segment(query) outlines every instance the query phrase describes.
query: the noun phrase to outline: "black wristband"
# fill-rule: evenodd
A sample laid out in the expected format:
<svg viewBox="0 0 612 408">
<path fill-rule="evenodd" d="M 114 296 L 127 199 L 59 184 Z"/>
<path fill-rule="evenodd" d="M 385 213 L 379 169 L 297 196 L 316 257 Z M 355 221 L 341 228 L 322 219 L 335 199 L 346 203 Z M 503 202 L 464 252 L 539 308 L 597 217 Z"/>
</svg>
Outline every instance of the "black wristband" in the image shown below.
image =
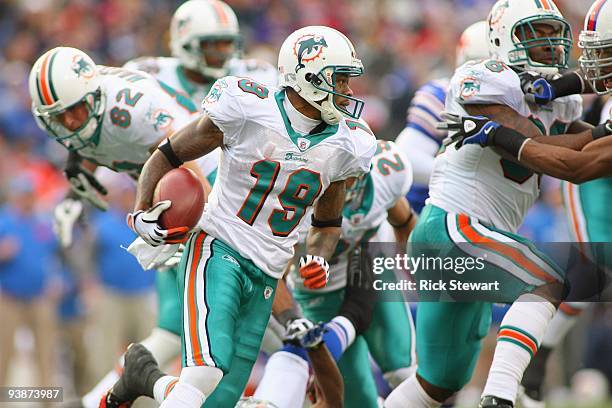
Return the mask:
<svg viewBox="0 0 612 408">
<path fill-rule="evenodd" d="M 576 94 L 580 94 L 584 92 L 584 83 L 579 73 L 577 72 L 571 72 L 564 75 L 557 79 L 550 81 L 550 85 L 554 91 L 555 98 Z"/>
<path fill-rule="evenodd" d="M 325 220 L 325 221 L 315 218 L 314 213 L 311 217 L 311 223 L 312 227 L 320 228 L 333 227 L 341 227 L 342 225 L 342 217 L 336 218 L 338 219 L 329 220 Z"/>
<path fill-rule="evenodd" d="M 521 148 L 525 142 L 529 139 L 520 133 L 512 129 L 502 126 L 495 130 L 492 141 L 492 145 L 496 146 L 501 148 L 517 159 Z"/>
<path fill-rule="evenodd" d="M 599 138 L 607 136 L 612 135 L 612 121 L 608 120 L 608 121 L 599 125 L 592 129 L 592 136 L 593 140 L 595 140 Z"/>
<path fill-rule="evenodd" d="M 168 161 L 173 167 L 177 168 L 183 165 L 185 163 L 177 157 L 171 145 L 169 137 L 167 138 L 164 143 L 159 146 L 158 150 L 162 152 Z"/>
</svg>

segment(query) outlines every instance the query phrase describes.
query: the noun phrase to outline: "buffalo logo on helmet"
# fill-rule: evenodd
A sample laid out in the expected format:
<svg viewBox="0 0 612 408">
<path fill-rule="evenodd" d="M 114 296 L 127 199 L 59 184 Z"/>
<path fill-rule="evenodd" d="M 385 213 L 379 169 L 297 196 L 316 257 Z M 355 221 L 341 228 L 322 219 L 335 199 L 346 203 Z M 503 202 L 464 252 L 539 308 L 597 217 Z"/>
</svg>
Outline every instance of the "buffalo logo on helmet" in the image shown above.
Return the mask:
<svg viewBox="0 0 612 408">
<path fill-rule="evenodd" d="M 90 79 L 94 76 L 94 67 L 86 60 L 80 55 L 75 55 L 72 59 L 72 63 L 71 67 L 73 71 L 79 78 Z"/>
<path fill-rule="evenodd" d="M 298 60 L 298 64 L 295 69 L 296 73 L 300 69 L 305 67 L 304 62 L 308 62 L 314 60 L 320 56 L 324 48 L 328 47 L 325 38 L 319 35 L 312 34 L 308 34 L 299 38 L 294 45 L 294 52 Z"/>
</svg>

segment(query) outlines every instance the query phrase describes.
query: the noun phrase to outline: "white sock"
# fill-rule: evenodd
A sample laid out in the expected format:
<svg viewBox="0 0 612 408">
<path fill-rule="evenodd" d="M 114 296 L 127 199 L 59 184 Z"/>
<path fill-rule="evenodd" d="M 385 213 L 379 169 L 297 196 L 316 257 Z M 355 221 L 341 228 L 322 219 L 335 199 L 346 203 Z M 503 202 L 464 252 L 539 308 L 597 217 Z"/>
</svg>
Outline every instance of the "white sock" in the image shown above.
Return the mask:
<svg viewBox="0 0 612 408">
<path fill-rule="evenodd" d="M 207 397 L 201 391 L 189 383 L 182 381 L 178 381 L 172 390 L 161 404 L 159 408 L 200 408 Z"/>
<path fill-rule="evenodd" d="M 154 398 L 160 405 L 179 381 L 178 377 L 177 377 L 167 375 L 160 378 L 155 382 L 154 387 Z"/>
<path fill-rule="evenodd" d="M 532 357 L 536 353 L 547 327 L 555 312 L 555 307 L 547 300 L 539 296 L 531 294 L 526 294 L 520 296 L 512 305 L 503 319 L 497 337 L 497 344 L 493 360 L 482 396 L 489 395 L 515 402 L 516 397 L 522 376 Z"/>
<path fill-rule="evenodd" d="M 562 303 L 549 324 L 541 345 L 550 348 L 554 348 L 560 343 L 570 329 L 574 326 L 585 307 L 588 307 L 588 303 L 580 302 L 573 302 L 569 303 Z"/>
<path fill-rule="evenodd" d="M 159 328 L 154 328 L 149 337 L 140 342 L 142 345 L 150 351 L 156 360 L 160 368 L 164 368 L 168 364 L 180 355 L 181 351 L 181 346 L 180 337 L 166 330 Z"/>
<path fill-rule="evenodd" d="M 101 400 L 103 396 L 116 382 L 119 378 L 119 374 L 116 370 L 112 370 L 103 377 L 94 387 L 90 392 L 83 396 L 81 402 L 85 408 L 98 408 Z M 123 358 L 121 358 L 121 364 L 118 368 L 123 368 Z"/>
<path fill-rule="evenodd" d="M 416 373 L 414 373 L 393 390 L 384 402 L 384 408 L 437 408 L 443 404 L 435 400 L 428 395 L 419 382 L 416 377 Z"/>
<path fill-rule="evenodd" d="M 326 325 L 328 329 L 333 330 L 337 332 L 339 338 L 347 341 L 342 341 L 342 352 L 344 352 L 354 341 L 356 337 L 356 332 L 355 328 L 349 319 L 343 316 L 336 316 Z"/>
<path fill-rule="evenodd" d="M 301 408 L 304 402 L 307 385 L 309 377 L 309 367 L 307 362 L 297 355 L 284 351 L 280 351 L 273 354 L 268 361 L 266 365 L 264 374 L 254 394 L 254 399 L 270 401 L 279 407 L 288 408 Z"/>
</svg>

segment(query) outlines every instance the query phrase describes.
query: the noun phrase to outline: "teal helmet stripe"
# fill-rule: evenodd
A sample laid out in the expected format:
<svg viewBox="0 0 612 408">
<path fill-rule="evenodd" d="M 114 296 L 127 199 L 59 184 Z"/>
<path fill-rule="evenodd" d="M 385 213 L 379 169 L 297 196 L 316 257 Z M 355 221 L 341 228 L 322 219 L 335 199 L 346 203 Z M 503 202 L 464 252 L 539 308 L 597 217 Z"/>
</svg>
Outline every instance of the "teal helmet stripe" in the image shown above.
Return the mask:
<svg viewBox="0 0 612 408">
<path fill-rule="evenodd" d="M 55 101 L 56 103 L 59 99 L 55 91 L 53 83 L 52 75 L 52 69 L 54 60 L 58 52 L 55 52 L 51 57 L 48 66 L 47 75 L 49 86 L 54 103 Z"/>
<path fill-rule="evenodd" d="M 40 76 L 41 67 L 40 66 L 37 73 L 36 82 L 36 86 L 38 97 L 40 101 L 44 106 L 45 102 L 43 98 L 42 93 L 40 86 L 41 83 Z"/>
</svg>

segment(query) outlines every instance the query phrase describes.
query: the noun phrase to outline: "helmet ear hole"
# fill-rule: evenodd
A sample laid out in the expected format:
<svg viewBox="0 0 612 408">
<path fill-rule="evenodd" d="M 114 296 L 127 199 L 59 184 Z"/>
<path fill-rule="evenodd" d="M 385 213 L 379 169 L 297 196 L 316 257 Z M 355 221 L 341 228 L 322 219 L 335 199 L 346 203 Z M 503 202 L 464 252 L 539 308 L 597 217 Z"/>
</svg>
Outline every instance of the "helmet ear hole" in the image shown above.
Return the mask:
<svg viewBox="0 0 612 408">
<path fill-rule="evenodd" d="M 500 40 L 501 39 L 497 38 L 494 40 L 495 46 L 499 47 L 501 45 Z"/>
<path fill-rule="evenodd" d="M 317 76 L 312 73 L 308 73 L 305 75 L 305 79 L 306 81 L 318 86 L 322 84 L 322 80 Z"/>
</svg>

